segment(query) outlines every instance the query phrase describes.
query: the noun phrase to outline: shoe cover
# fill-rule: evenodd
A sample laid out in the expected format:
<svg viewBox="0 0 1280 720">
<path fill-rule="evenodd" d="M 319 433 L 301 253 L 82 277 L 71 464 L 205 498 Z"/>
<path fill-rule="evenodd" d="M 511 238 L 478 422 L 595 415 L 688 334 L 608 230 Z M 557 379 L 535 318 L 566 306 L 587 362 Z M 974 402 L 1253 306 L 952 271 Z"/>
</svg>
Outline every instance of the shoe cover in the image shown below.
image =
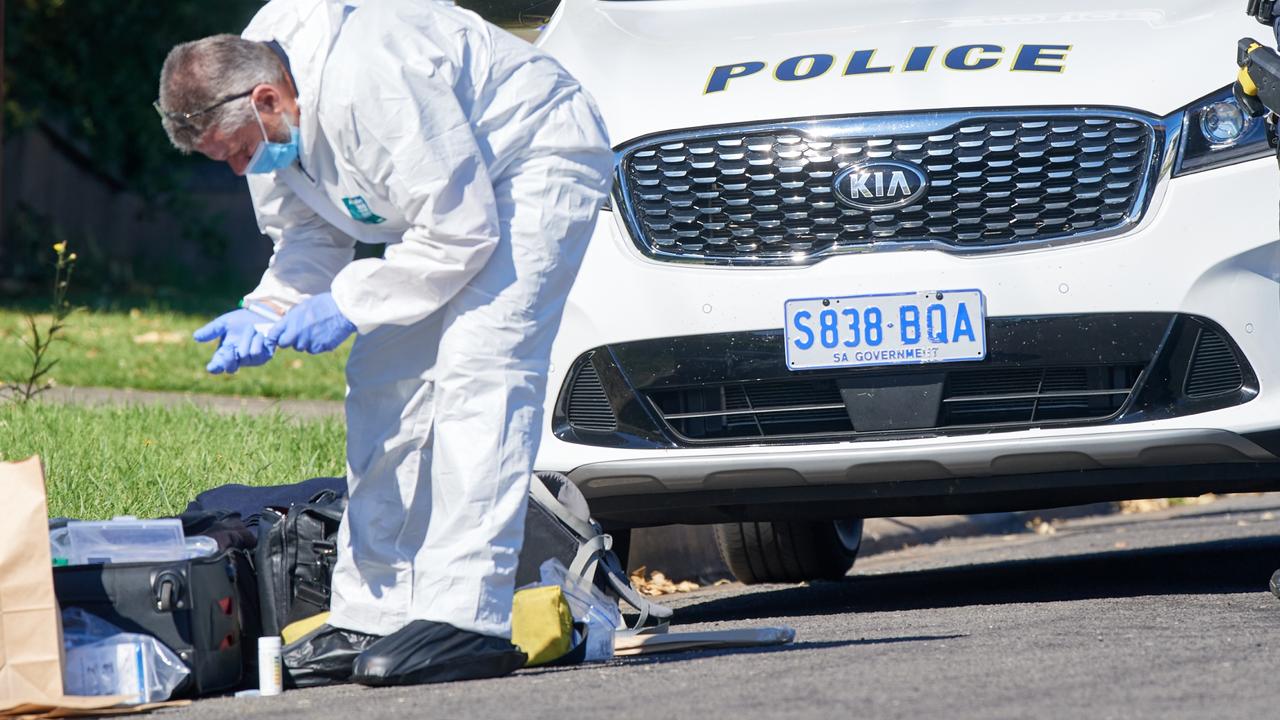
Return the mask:
<svg viewBox="0 0 1280 720">
<path fill-rule="evenodd" d="M 507 640 L 458 629 L 449 624 L 423 620 L 416 620 L 373 644 L 357 658 L 353 669 L 352 680 L 360 684 L 380 686 L 434 683 L 497 677 L 509 674 L 525 664 L 526 655 Z"/>
<path fill-rule="evenodd" d="M 373 645 L 381 637 L 338 628 L 325 624 L 282 648 L 281 653 L 285 687 L 301 688 L 350 682 L 350 678 L 354 661 L 362 652 Z"/>
</svg>

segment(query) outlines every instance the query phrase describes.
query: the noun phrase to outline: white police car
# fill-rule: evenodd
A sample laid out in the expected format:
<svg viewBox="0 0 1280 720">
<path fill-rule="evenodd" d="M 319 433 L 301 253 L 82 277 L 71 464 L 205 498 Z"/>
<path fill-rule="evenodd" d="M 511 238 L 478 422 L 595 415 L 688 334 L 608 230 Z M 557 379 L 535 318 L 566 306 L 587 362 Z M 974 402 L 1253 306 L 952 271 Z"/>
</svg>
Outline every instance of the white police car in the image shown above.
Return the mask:
<svg viewBox="0 0 1280 720">
<path fill-rule="evenodd" d="M 862 518 L 1032 508 L 1103 500 L 1275 488 L 1280 464 L 1280 327 L 1279 177 L 1264 123 L 1243 118 L 1229 98 L 1237 38 L 1267 32 L 1245 15 L 1241 0 L 1098 0 L 1030 5 L 1016 0 L 564 0 L 540 41 L 585 84 L 602 108 L 617 149 L 617 183 L 573 292 L 557 343 L 538 467 L 570 473 L 602 520 L 615 524 L 718 523 L 722 546 L 741 580 L 789 581 L 842 575 L 858 546 Z"/>
</svg>

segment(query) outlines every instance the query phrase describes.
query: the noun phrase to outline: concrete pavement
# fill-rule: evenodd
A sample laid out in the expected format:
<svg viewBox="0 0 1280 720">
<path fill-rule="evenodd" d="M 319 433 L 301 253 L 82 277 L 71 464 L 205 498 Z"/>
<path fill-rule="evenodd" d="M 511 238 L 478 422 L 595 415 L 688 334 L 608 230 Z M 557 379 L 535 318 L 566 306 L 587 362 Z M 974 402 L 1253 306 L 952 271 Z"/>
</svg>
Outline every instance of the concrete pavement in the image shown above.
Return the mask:
<svg viewBox="0 0 1280 720">
<path fill-rule="evenodd" d="M 790 586 L 725 586 L 676 597 L 678 630 L 789 624 L 799 632 L 795 645 L 772 649 L 690 653 L 626 659 L 575 668 L 531 670 L 500 680 L 375 690 L 350 686 L 288 692 L 278 698 L 206 700 L 158 715 L 167 720 L 218 718 L 400 718 L 404 717 L 491 718 L 641 717 L 788 718 L 872 717 L 877 718 L 1274 718 L 1280 698 L 1280 602 L 1266 590 L 1268 577 L 1280 563 L 1280 497 L 1238 496 L 1212 504 L 1143 515 L 1098 517 L 1061 522 L 1053 534 L 1022 533 L 949 540 L 868 557 L 845 582 Z"/>
</svg>

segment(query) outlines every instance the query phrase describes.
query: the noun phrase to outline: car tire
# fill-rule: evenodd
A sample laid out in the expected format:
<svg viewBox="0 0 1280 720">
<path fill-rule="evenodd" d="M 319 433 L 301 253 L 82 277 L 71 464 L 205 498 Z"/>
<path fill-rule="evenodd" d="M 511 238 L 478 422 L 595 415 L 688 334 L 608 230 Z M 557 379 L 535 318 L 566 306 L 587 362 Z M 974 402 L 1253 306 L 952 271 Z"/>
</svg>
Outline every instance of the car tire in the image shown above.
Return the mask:
<svg viewBox="0 0 1280 720">
<path fill-rule="evenodd" d="M 745 584 L 766 583 L 794 583 L 813 580 L 833 580 L 841 578 L 851 569 L 861 540 L 862 519 L 831 522 L 757 522 L 723 523 L 715 526 L 716 537 L 722 557 L 736 578 Z"/>
<path fill-rule="evenodd" d="M 618 558 L 623 569 L 628 569 L 632 535 L 632 529 L 627 528 L 623 529 L 611 529 L 606 532 L 610 535 L 612 541 L 611 548 L 612 551 Z"/>
</svg>

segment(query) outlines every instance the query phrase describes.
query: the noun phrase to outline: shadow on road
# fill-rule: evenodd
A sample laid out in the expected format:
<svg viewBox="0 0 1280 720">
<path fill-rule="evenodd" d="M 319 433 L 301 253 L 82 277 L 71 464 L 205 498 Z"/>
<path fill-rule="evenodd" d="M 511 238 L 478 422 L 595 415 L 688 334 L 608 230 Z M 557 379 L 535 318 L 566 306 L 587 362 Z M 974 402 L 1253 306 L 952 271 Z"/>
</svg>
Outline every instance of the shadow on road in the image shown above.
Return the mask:
<svg viewBox="0 0 1280 720">
<path fill-rule="evenodd" d="M 686 650 L 649 655 L 616 657 L 610 664 L 618 666 L 667 665 L 674 663 L 722 656 L 767 654 L 857 646 L 919 642 L 942 641 L 968 637 L 968 633 L 876 638 L 865 638 L 856 640 L 796 642 L 784 645 L 757 647 L 730 648 L 714 650 Z M 522 677 L 576 671 L 580 666 L 538 668 L 521 672 Z M 673 632 L 680 632 L 677 627 Z"/>
<path fill-rule="evenodd" d="M 1239 593 L 1265 591 L 1271 574 L 1280 564 L 1280 537 L 1225 540 L 1177 546 L 1014 561 L 856 577 L 837 582 L 815 584 L 713 599 L 680 608 L 678 616 L 681 623 L 735 620 L 766 617 L 791 617 L 1016 603 L 1032 603 L 1152 595 Z"/>
<path fill-rule="evenodd" d="M 779 653 L 855 646 L 915 642 L 924 642 L 955 639 L 969 636 L 965 634 L 947 634 L 876 638 L 866 638 L 857 640 L 839 641 L 794 642 L 789 644 L 776 646 L 687 651 L 641 656 L 624 657 L 616 658 L 614 662 L 629 665 L 668 664 L 679 661 L 730 655 L 752 655 L 764 653 Z M 678 627 L 672 632 L 679 632 Z"/>
</svg>

